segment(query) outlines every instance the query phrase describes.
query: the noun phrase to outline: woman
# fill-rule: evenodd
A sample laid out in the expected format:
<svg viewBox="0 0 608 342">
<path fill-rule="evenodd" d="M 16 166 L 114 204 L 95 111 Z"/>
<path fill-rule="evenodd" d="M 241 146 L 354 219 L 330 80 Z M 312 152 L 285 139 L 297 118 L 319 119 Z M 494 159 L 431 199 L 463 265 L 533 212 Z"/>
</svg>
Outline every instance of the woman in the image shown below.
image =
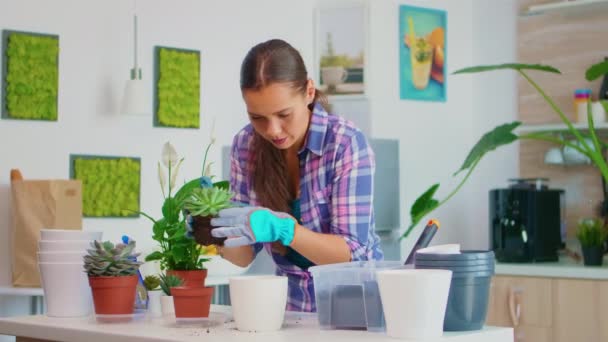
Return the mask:
<svg viewBox="0 0 608 342">
<path fill-rule="evenodd" d="M 325 102 L 308 77 L 302 57 L 291 45 L 281 40 L 271 40 L 254 46 L 244 59 L 241 69 L 241 90 L 251 122 L 235 136 L 231 156 L 231 186 L 235 194 L 235 200 L 250 206 L 223 210 L 211 224 L 218 227 L 211 233 L 216 237 L 228 237 L 221 251 L 222 257 L 240 266 L 248 266 L 263 247 L 270 253 L 277 266 L 277 274 L 287 276 L 289 285 L 287 309 L 295 311 L 316 311 L 312 278 L 307 270 L 309 266 L 361 260 L 382 259 L 383 255 L 374 229 L 373 200 L 373 182 L 374 164 L 373 153 L 361 131 L 342 118 L 328 114 L 323 106 Z"/>
</svg>

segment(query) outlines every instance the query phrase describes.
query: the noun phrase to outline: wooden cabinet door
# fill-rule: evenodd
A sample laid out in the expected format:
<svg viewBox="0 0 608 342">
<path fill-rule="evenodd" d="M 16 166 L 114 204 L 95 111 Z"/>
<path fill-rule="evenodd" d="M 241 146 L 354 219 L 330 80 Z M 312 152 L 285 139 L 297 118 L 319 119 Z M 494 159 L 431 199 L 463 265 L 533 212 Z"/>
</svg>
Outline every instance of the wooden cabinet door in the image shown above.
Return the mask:
<svg viewBox="0 0 608 342">
<path fill-rule="evenodd" d="M 551 328 L 545 327 L 539 327 L 524 325 L 520 325 L 515 328 L 514 333 L 514 342 L 553 342 Z"/>
<path fill-rule="evenodd" d="M 552 325 L 552 288 L 551 284 L 552 280 L 547 278 L 524 277 L 504 276 L 494 276 L 491 288 L 487 319 L 486 323 L 490 325 L 514 327 L 523 326 L 542 328 L 550 328 Z"/>
<path fill-rule="evenodd" d="M 554 297 L 553 301 L 556 309 L 553 314 L 554 320 L 554 341 L 559 342 L 579 341 L 594 342 L 604 342 L 608 341 L 608 326 L 606 323 L 606 317 L 608 317 L 608 281 L 595 280 L 558 279 L 554 281 L 553 292 Z"/>
</svg>

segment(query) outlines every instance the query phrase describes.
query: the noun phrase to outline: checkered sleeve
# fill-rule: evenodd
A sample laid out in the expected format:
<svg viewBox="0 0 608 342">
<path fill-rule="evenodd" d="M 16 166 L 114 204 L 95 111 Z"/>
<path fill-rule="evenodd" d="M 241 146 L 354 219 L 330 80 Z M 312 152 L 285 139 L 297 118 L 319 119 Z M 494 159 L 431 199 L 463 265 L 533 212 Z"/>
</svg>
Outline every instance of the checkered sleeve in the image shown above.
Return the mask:
<svg viewBox="0 0 608 342">
<path fill-rule="evenodd" d="M 246 166 L 250 157 L 249 147 L 249 140 L 250 136 L 245 129 L 243 130 L 234 137 L 230 157 L 230 182 L 232 191 L 234 194 L 233 201 L 250 205 L 251 200 L 249 192 L 250 190 Z M 257 243 L 253 245 L 255 254 L 259 253 L 263 248 L 263 243 Z"/>
<path fill-rule="evenodd" d="M 340 146 L 336 152 L 335 173 L 333 178 L 331 232 L 343 237 L 351 250 L 351 261 L 367 260 L 369 256 L 368 249 L 369 232 L 373 227 L 374 223 L 373 212 L 373 176 L 375 169 L 374 154 L 365 137 L 361 131 L 356 130 L 351 134 L 342 136 Z"/>
</svg>

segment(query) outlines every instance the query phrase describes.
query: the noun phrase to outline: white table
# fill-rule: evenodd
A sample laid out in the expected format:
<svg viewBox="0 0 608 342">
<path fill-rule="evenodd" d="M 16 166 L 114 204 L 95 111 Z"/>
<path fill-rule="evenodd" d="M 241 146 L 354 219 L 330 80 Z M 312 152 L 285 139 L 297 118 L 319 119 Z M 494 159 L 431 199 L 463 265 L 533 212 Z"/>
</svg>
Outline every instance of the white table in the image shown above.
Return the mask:
<svg viewBox="0 0 608 342">
<path fill-rule="evenodd" d="M 26 296 L 30 297 L 30 314 L 35 315 L 43 312 L 43 303 L 44 305 L 43 297 L 44 293 L 42 288 L 24 288 L 8 286 L 0 286 L 0 296 Z"/>
<path fill-rule="evenodd" d="M 40 314 L 44 313 L 44 292 L 42 288 L 30 288 L 6 286 L 0 286 L 0 296 L 21 296 L 30 297 L 30 308 L 29 313 L 32 315 Z M 206 278 L 206 286 L 213 286 L 217 289 L 214 292 L 214 297 L 217 301 L 224 296 L 224 292 L 227 291 L 226 285 L 228 285 L 230 276 L 212 276 Z"/>
<path fill-rule="evenodd" d="M 55 318 L 43 316 L 29 316 L 6 318 L 0 318 L 0 334 L 16 336 L 18 342 L 60 341 L 71 342 L 111 342 L 175 341 L 238 342 L 247 341 L 274 342 L 284 341 L 295 342 L 329 341 L 334 342 L 373 341 L 395 341 L 383 333 L 373 333 L 365 331 L 339 330 L 320 330 L 314 314 L 287 313 L 284 325 L 280 331 L 263 333 L 259 332 L 242 332 L 237 330 L 231 315 L 231 307 L 212 305 L 210 320 L 196 323 L 177 323 L 175 319 L 151 318 L 141 317 L 127 323 L 99 323 L 94 317 L 72 318 Z M 487 327 L 480 331 L 447 333 L 435 342 L 513 342 L 513 330 L 509 328 Z"/>
</svg>

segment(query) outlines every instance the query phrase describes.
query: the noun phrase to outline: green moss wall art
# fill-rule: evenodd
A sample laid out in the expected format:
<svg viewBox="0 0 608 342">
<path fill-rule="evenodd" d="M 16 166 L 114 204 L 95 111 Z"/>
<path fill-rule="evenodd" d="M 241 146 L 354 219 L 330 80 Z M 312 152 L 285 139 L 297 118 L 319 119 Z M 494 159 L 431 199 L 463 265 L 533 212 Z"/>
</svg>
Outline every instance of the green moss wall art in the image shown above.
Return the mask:
<svg viewBox="0 0 608 342">
<path fill-rule="evenodd" d="M 125 157 L 112 157 L 88 155 L 70 155 L 70 178 L 82 180 L 83 206 L 83 216 L 88 217 L 138 217 L 140 208 L 140 187 L 141 163 L 139 158 Z"/>
<path fill-rule="evenodd" d="M 3 101 L 2 112 L 2 118 L 15 119 L 57 121 L 58 117 L 57 103 L 58 91 L 58 84 L 59 36 L 53 35 L 3 30 L 2 36 L 3 66 L 2 97 Z"/>
<path fill-rule="evenodd" d="M 193 128 L 199 128 L 200 116 L 200 51 L 188 50 L 156 46 L 155 51 L 155 106 L 154 125 L 162 127 Z"/>
</svg>

